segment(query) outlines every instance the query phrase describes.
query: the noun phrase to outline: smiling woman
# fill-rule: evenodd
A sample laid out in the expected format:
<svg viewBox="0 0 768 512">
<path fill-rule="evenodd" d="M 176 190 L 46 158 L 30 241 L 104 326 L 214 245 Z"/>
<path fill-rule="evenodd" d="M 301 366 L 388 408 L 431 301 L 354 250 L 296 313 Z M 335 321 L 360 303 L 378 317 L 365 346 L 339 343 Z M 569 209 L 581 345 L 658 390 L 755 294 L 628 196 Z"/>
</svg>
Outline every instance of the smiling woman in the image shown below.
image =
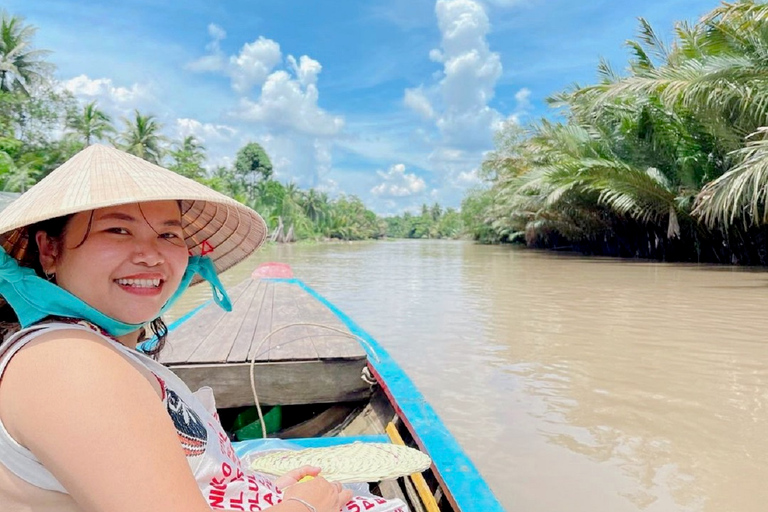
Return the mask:
<svg viewBox="0 0 768 512">
<path fill-rule="evenodd" d="M 54 275 L 57 284 L 109 316 L 130 324 L 145 323 L 151 321 L 177 288 L 186 269 L 188 254 L 184 244 L 179 205 L 175 200 L 115 206 L 76 214 L 71 217 L 60 237 L 53 237 L 41 230 L 35 234 L 43 270 L 46 275 Z M 82 275 L 90 275 L 89 280 L 82 280 Z"/>
<path fill-rule="evenodd" d="M 209 387 L 194 393 L 168 369 L 136 350 L 147 323 L 156 321 L 194 279 L 210 281 L 218 305 L 232 309 L 216 274 L 251 254 L 263 242 L 266 232 L 263 220 L 254 211 L 197 183 L 125 153 L 101 146 L 91 146 L 60 167 L 0 214 L 0 293 L 12 308 L 20 329 L 0 343 L 0 501 L 6 511 L 106 511 L 129 512 L 151 510 L 202 512 L 214 508 L 261 510 L 274 507 L 275 512 L 335 512 L 356 507 L 351 492 L 320 477 L 298 484 L 299 479 L 319 474 L 320 468 L 301 467 L 274 481 L 242 466 L 216 416 Z M 377 510 L 392 512 L 405 509 L 400 501 L 381 501 Z"/>
</svg>

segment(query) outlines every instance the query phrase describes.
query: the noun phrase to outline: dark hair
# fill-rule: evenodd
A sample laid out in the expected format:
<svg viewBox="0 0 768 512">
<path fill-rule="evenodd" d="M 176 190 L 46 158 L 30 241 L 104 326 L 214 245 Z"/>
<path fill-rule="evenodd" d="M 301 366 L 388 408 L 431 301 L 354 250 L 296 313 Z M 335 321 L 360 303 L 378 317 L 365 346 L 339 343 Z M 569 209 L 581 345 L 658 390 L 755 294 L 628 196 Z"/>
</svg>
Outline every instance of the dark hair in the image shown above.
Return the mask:
<svg viewBox="0 0 768 512">
<path fill-rule="evenodd" d="M 21 266 L 32 268 L 40 278 L 48 279 L 40 263 L 40 254 L 36 239 L 37 232 L 43 232 L 61 249 L 63 245 L 63 239 L 66 231 L 66 227 L 73 215 L 67 215 L 46 220 L 30 225 L 26 229 L 27 248 L 19 262 Z M 0 343 L 21 328 L 17 315 L 5 300 L 0 307 Z M 145 353 L 154 359 L 158 358 L 167 341 L 168 328 L 162 319 L 158 317 L 150 322 L 150 327 L 156 341 Z M 86 240 L 90 232 L 93 215 L 92 211 L 85 235 L 75 248 L 80 247 Z M 146 329 L 142 327 L 139 337 L 139 342 L 146 341 Z"/>
</svg>

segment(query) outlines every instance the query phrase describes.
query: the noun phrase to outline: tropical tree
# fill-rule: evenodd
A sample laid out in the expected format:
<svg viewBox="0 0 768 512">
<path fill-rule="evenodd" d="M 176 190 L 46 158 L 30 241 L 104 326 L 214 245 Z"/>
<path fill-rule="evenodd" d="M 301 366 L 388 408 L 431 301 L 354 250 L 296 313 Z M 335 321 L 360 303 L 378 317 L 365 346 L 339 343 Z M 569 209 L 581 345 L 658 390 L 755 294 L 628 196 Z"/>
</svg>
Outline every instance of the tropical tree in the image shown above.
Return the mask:
<svg viewBox="0 0 768 512">
<path fill-rule="evenodd" d="M 134 119 L 123 118 L 124 130 L 120 134 L 117 144 L 119 148 L 129 153 L 137 156 L 155 164 L 159 164 L 164 153 L 162 145 L 167 140 L 161 133 L 162 125 L 157 121 L 153 115 L 142 115 L 138 110 L 134 110 Z"/>
<path fill-rule="evenodd" d="M 238 150 L 234 166 L 235 175 L 240 179 L 247 193 L 249 198 L 253 198 L 255 191 L 256 183 L 260 181 L 267 181 L 272 177 L 273 167 L 270 159 L 263 147 L 259 144 L 254 142 L 250 142 Z"/>
<path fill-rule="evenodd" d="M 203 164 L 206 158 L 205 152 L 205 148 L 194 136 L 190 135 L 175 143 L 170 155 L 172 162 L 169 169 L 189 178 L 199 180 L 205 178 L 206 173 Z"/>
<path fill-rule="evenodd" d="M 99 140 L 116 131 L 112 124 L 111 119 L 106 113 L 99 109 L 95 101 L 86 104 L 80 111 L 70 111 L 66 119 L 66 127 L 70 132 L 71 136 L 82 143 L 86 147 Z"/>
<path fill-rule="evenodd" d="M 23 193 L 38 181 L 39 170 L 42 160 L 31 155 L 23 155 L 17 162 L 6 152 L 0 150 L 0 179 L 3 191 L 10 192 L 18 192 Z"/>
<path fill-rule="evenodd" d="M 0 13 L 0 91 L 7 92 L 17 92 L 30 96 L 33 86 L 37 83 L 44 82 L 47 75 L 52 69 L 52 65 L 44 61 L 43 57 L 50 52 L 43 50 L 37 50 L 33 48 L 32 41 L 37 29 L 30 25 L 25 25 L 23 18 L 11 15 L 3 9 Z"/>
</svg>

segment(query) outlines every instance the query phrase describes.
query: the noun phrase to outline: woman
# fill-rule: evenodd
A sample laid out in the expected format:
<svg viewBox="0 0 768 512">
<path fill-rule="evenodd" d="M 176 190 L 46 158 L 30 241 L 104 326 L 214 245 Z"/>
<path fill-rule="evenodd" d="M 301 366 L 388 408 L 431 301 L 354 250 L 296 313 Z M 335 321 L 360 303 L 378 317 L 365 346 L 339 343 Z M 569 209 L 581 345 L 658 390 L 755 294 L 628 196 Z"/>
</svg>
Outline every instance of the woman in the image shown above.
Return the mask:
<svg viewBox="0 0 768 512">
<path fill-rule="evenodd" d="M 0 501 L 3 511 L 169 511 L 202 512 L 217 509 L 287 512 L 319 512 L 361 509 L 349 491 L 320 477 L 298 483 L 305 475 L 317 476 L 320 468 L 302 467 L 274 482 L 241 466 L 214 414 L 171 371 L 135 350 L 149 322 L 163 346 L 167 330 L 158 317 L 194 279 L 210 281 L 218 304 L 229 309 L 229 300 L 215 275 L 250 255 L 264 240 L 267 228 L 254 211 L 197 183 L 115 149 L 92 145 L 56 170 L 0 213 L 0 291 L 24 328 L 0 344 Z M 376 509 L 399 510 L 402 502 L 378 500 Z"/>
</svg>

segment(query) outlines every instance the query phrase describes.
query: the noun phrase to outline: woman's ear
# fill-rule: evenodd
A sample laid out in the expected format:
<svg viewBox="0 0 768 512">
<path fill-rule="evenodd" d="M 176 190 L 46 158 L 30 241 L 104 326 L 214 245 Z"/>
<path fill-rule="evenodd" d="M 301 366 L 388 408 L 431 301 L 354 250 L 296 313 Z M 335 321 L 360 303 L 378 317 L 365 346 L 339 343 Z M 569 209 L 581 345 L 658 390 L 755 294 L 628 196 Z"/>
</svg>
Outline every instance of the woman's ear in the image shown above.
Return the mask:
<svg viewBox="0 0 768 512">
<path fill-rule="evenodd" d="M 40 263 L 41 267 L 46 274 L 56 274 L 56 263 L 58 255 L 58 245 L 55 239 L 48 236 L 48 234 L 42 231 L 38 231 L 34 237 L 38 247 L 40 258 Z"/>
</svg>

